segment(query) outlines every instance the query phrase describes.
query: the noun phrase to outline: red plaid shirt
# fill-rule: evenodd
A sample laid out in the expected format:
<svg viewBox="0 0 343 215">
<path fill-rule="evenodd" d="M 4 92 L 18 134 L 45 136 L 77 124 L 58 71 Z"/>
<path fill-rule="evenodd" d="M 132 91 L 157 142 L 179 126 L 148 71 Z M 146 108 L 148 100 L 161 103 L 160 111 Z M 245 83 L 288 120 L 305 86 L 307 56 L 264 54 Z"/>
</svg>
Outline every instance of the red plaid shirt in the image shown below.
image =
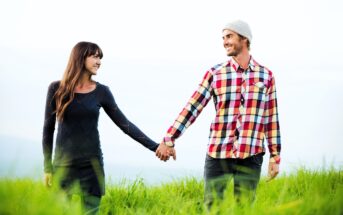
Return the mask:
<svg viewBox="0 0 343 215">
<path fill-rule="evenodd" d="M 253 155 L 265 152 L 264 142 L 264 138 L 266 138 L 271 157 L 270 162 L 280 163 L 280 154 L 281 146 L 276 94 L 275 81 L 272 72 L 251 58 L 248 67 L 245 71 L 239 67 L 238 63 L 231 59 L 224 63 L 215 66 L 207 71 L 198 89 L 194 93 L 173 124 L 168 130 L 166 135 L 163 140 L 165 142 L 170 141 L 174 143 L 174 140 L 181 136 L 186 129 L 194 122 L 213 95 L 216 112 L 216 116 L 211 124 L 208 148 L 208 155 L 214 158 L 238 158 L 243 159 Z"/>
</svg>

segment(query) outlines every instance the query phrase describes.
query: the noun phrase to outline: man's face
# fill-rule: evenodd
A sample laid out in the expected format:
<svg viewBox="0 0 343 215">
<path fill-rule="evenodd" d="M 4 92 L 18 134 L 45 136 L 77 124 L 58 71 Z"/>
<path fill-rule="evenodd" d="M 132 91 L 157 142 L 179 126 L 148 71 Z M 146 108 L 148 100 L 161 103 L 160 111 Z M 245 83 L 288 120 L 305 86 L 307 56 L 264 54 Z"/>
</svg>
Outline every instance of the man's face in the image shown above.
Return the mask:
<svg viewBox="0 0 343 215">
<path fill-rule="evenodd" d="M 243 48 L 244 44 L 245 41 L 239 37 L 239 35 L 233 31 L 226 29 L 224 30 L 223 31 L 223 45 L 227 53 L 227 56 L 230 56 L 235 57 L 241 53 Z"/>
</svg>

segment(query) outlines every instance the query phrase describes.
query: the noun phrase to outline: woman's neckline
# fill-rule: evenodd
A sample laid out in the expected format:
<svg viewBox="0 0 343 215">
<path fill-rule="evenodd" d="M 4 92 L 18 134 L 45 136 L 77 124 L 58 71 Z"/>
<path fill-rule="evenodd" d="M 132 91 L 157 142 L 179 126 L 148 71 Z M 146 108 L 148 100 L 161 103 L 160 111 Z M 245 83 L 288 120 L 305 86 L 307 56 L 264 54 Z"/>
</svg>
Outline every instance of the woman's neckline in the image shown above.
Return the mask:
<svg viewBox="0 0 343 215">
<path fill-rule="evenodd" d="M 98 87 L 98 82 L 95 82 L 95 88 L 92 90 L 88 92 L 74 92 L 74 94 L 78 94 L 83 95 L 93 93 L 95 90 L 96 92 L 96 90 Z"/>
</svg>

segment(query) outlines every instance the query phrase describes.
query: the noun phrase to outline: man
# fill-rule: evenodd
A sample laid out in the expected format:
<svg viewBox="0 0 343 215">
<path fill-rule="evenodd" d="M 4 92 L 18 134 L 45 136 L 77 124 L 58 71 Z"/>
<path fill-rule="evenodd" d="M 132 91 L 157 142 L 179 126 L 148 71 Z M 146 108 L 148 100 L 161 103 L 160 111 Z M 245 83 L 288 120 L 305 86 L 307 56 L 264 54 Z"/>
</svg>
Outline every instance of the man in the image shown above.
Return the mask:
<svg viewBox="0 0 343 215">
<path fill-rule="evenodd" d="M 210 207 L 215 197 L 214 192 L 220 199 L 231 177 L 234 181 L 234 193 L 239 201 L 243 195 L 251 202 L 254 200 L 256 188 L 260 177 L 263 156 L 265 152 L 264 143 L 264 138 L 266 138 L 270 155 L 268 173 L 269 179 L 273 179 L 279 173 L 280 154 L 281 146 L 275 83 L 272 72 L 255 61 L 249 53 L 252 34 L 249 25 L 243 21 L 237 20 L 227 24 L 222 31 L 224 47 L 230 59 L 226 62 L 217 65 L 207 71 L 200 85 L 168 131 L 162 142 L 156 151 L 156 155 L 162 160 L 167 161 L 171 155 L 175 158 L 174 142 L 196 119 L 212 97 L 215 105 L 216 115 L 210 127 L 210 134 L 204 172 L 205 180 L 205 201 Z"/>
</svg>

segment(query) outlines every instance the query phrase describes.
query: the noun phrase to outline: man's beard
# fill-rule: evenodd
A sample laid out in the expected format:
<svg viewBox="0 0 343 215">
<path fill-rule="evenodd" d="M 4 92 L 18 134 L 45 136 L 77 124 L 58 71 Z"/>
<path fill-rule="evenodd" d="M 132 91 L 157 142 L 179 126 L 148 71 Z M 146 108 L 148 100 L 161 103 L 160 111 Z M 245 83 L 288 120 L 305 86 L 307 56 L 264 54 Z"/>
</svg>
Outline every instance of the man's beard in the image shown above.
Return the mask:
<svg viewBox="0 0 343 215">
<path fill-rule="evenodd" d="M 232 52 L 227 54 L 227 56 L 234 57 L 235 57 L 240 54 L 242 50 L 242 46 L 236 46 L 238 47 L 233 47 L 235 48 Z"/>
</svg>

